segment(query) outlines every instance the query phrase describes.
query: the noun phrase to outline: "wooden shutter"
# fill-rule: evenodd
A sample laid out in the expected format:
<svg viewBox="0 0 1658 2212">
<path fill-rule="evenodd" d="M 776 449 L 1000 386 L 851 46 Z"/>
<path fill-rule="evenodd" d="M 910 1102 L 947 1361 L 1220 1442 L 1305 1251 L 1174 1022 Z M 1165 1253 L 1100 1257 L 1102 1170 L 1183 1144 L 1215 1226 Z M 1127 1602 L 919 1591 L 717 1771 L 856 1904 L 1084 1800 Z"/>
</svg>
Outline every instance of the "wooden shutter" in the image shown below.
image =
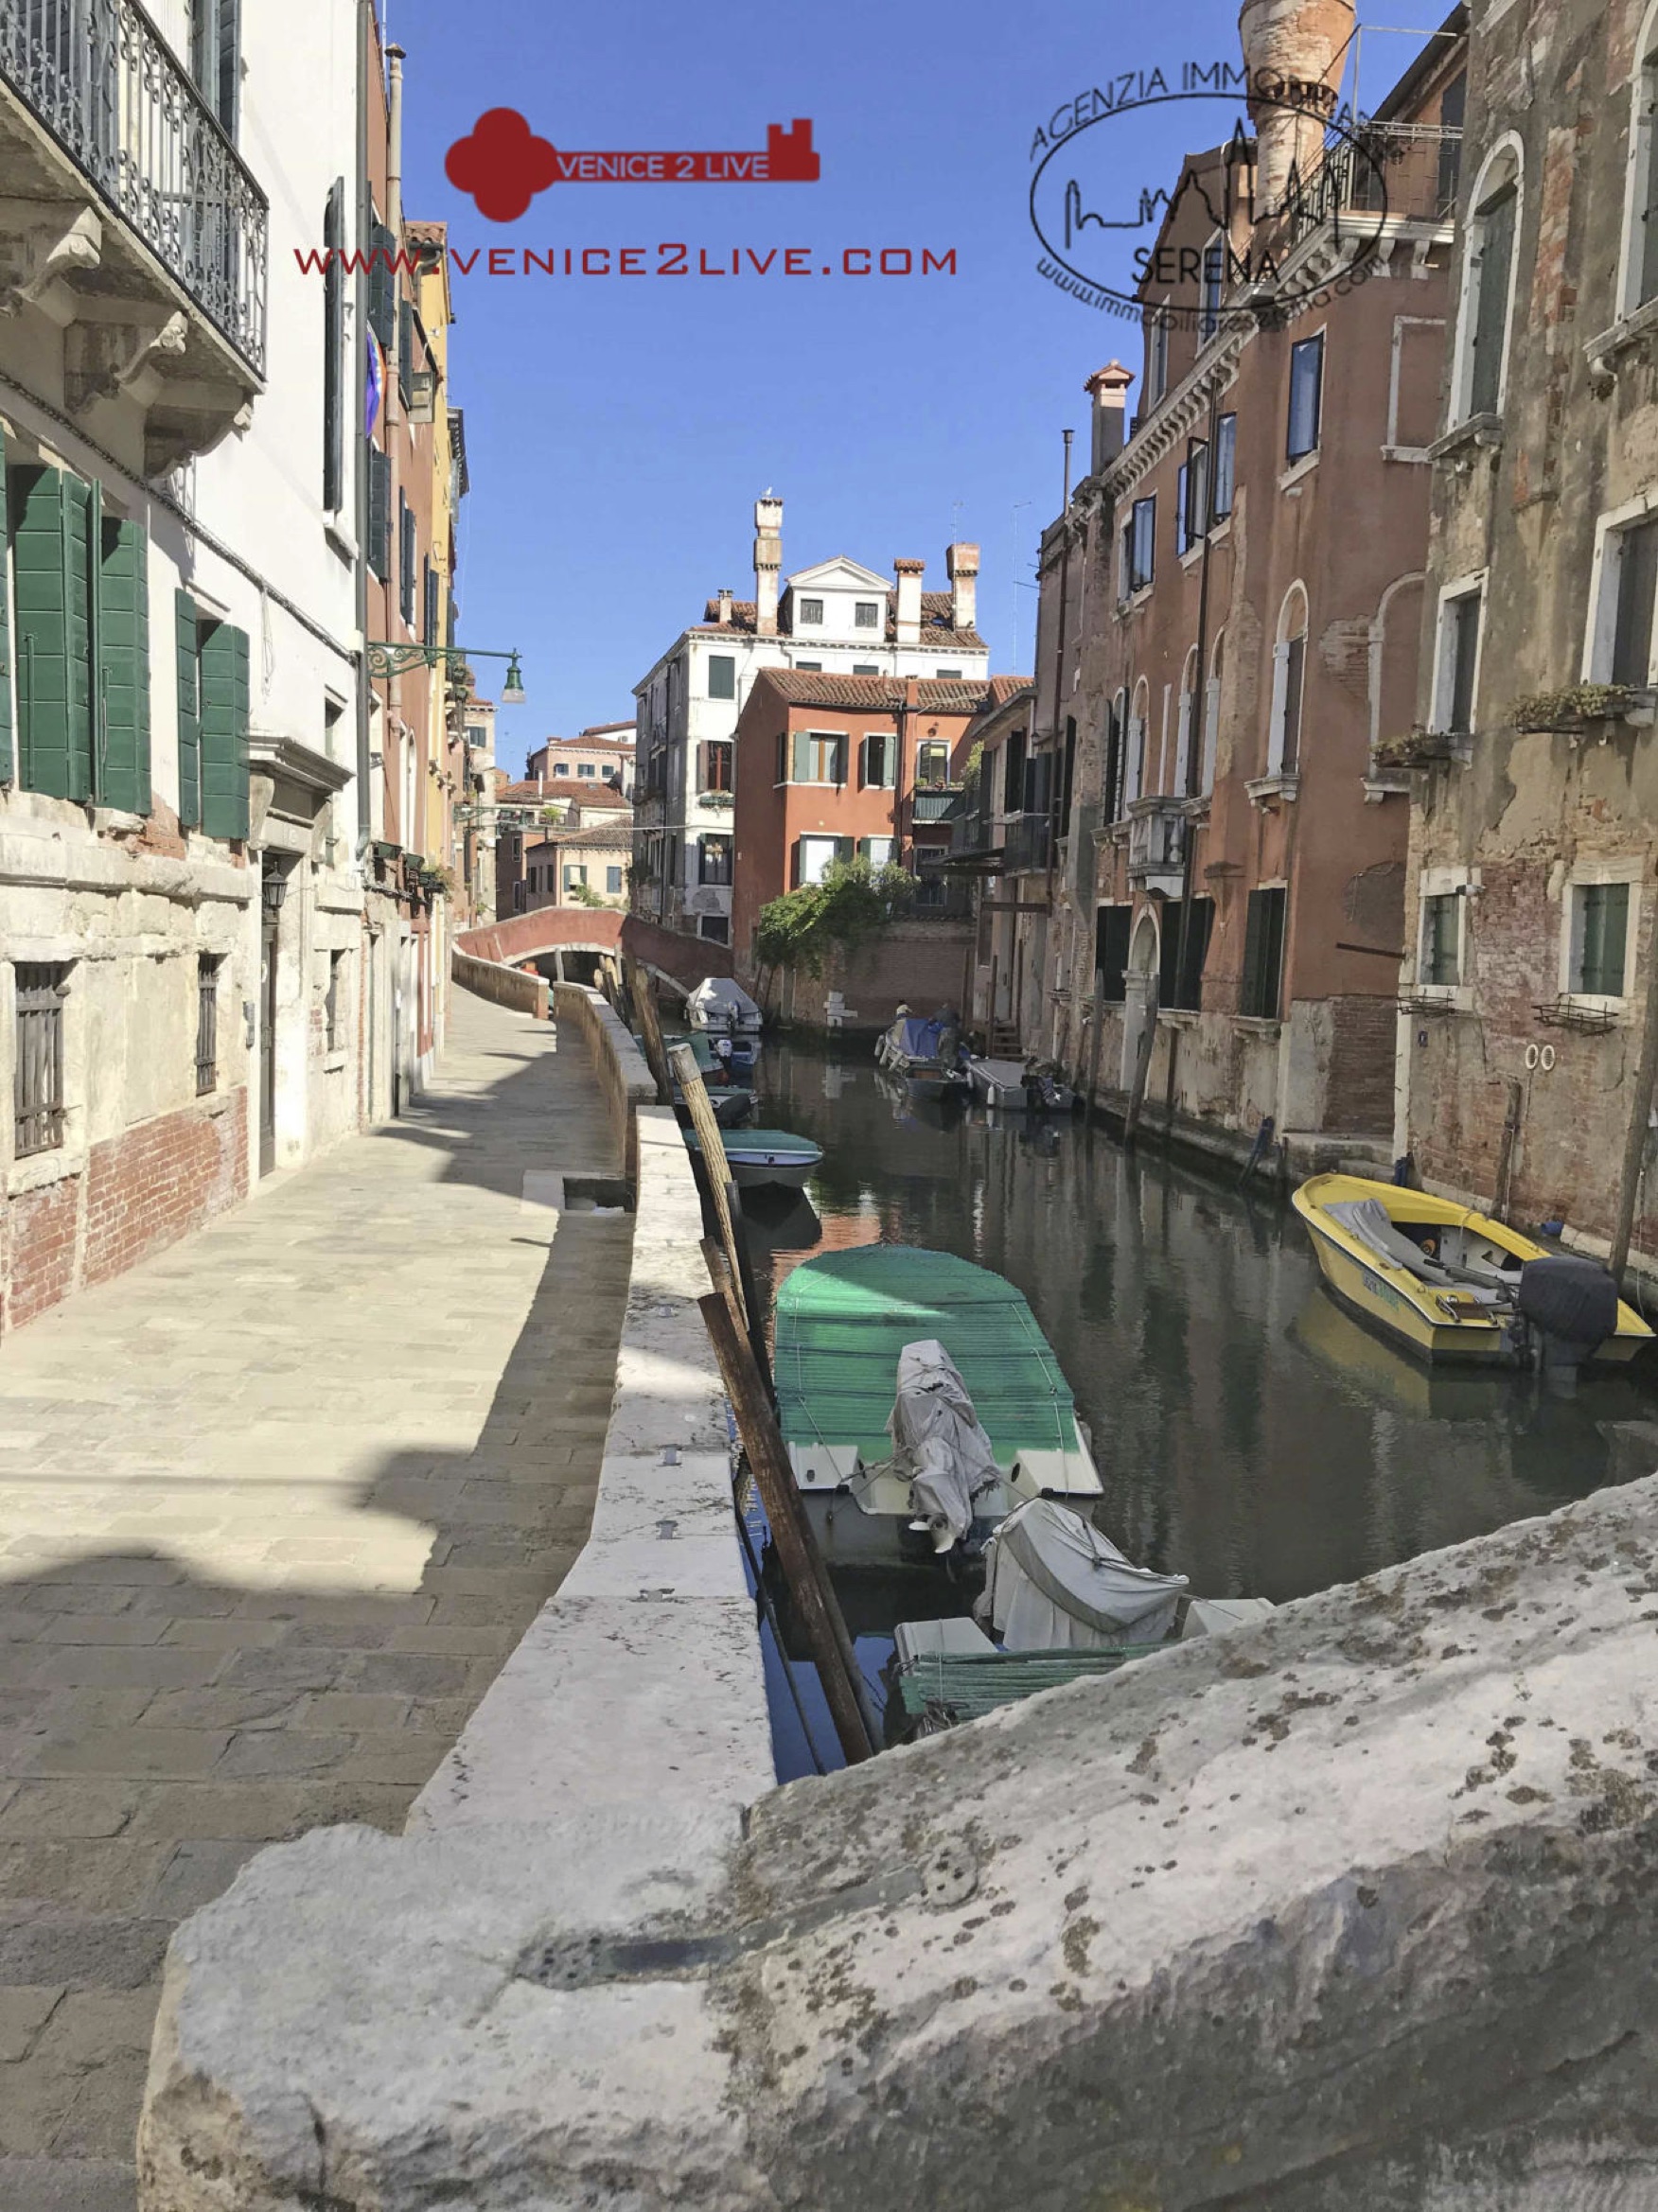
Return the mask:
<svg viewBox="0 0 1658 2212">
<path fill-rule="evenodd" d="M 137 814 L 148 814 L 150 806 L 150 689 L 147 533 L 132 520 L 106 518 L 101 523 L 97 633 L 101 721 L 97 793 L 105 804 Z"/>
<path fill-rule="evenodd" d="M 840 863 L 850 863 L 855 859 L 856 852 L 856 844 L 855 839 L 849 836 L 838 836 L 835 839 L 836 851 L 835 859 Z"/>
<path fill-rule="evenodd" d="M 1240 1011 L 1246 1016 L 1257 1016 L 1259 1012 L 1263 894 L 1257 889 L 1248 893 Z"/>
<path fill-rule="evenodd" d="M 3 508 L 4 478 L 0 476 L 0 783 L 12 782 L 15 773 L 12 711 L 12 658 L 10 644 L 7 553 L 9 538 Z"/>
<path fill-rule="evenodd" d="M 1122 1003 L 1126 997 L 1125 983 L 1133 909 L 1127 906 L 1107 906 L 1097 909 L 1096 931 L 1096 967 L 1102 979 L 1102 999 L 1108 1003 Z"/>
<path fill-rule="evenodd" d="M 10 480 L 22 783 L 45 794 L 80 799 L 91 797 L 91 604 L 88 535 L 93 487 L 59 470 L 32 465 L 13 471 Z"/>
<path fill-rule="evenodd" d="M 414 315 L 412 302 L 406 297 L 399 301 L 397 367 L 399 395 L 405 408 L 409 405 L 412 369 L 411 362 L 414 333 Z"/>
<path fill-rule="evenodd" d="M 790 781 L 799 783 L 804 783 L 810 780 L 810 736 L 806 731 L 797 731 L 793 733 L 792 749 L 792 762 Z"/>
<path fill-rule="evenodd" d="M 344 244 L 344 178 L 331 186 L 325 211 L 324 241 L 326 257 L 324 290 L 324 401 L 323 506 L 327 512 L 337 512 L 344 503 L 344 276 L 338 256 Z"/>
<path fill-rule="evenodd" d="M 1496 413 L 1502 397 L 1503 354 L 1507 336 L 1517 193 L 1511 184 L 1489 202 L 1479 214 L 1481 225 L 1469 413 Z"/>
<path fill-rule="evenodd" d="M 394 264 L 396 242 L 390 230 L 376 219 L 370 226 L 371 263 L 368 283 L 368 319 L 384 353 L 390 351 L 397 310 L 397 279 Z"/>
<path fill-rule="evenodd" d="M 249 702 L 249 641 L 246 633 L 226 623 L 216 623 L 206 632 L 201 646 L 202 827 L 213 837 L 245 840 L 249 831 L 249 779 L 247 754 L 247 731 Z"/>
<path fill-rule="evenodd" d="M 197 609 L 191 597 L 182 590 L 175 592 L 175 630 L 178 710 L 178 812 L 181 828 L 198 826 L 202 821 L 201 784 L 199 636 Z"/>
<path fill-rule="evenodd" d="M 370 442 L 368 449 L 369 486 L 368 539 L 367 555 L 369 567 L 377 578 L 383 583 L 390 577 L 390 508 L 391 466 L 390 456 Z"/>
</svg>

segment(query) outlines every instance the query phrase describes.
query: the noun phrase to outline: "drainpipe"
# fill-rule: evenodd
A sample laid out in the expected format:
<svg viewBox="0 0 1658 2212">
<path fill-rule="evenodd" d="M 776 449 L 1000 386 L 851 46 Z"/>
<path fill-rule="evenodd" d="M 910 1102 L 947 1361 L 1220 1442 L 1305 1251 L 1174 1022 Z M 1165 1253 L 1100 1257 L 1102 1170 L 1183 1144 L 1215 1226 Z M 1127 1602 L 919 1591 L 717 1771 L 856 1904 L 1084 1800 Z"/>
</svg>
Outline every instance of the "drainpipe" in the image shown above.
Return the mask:
<svg viewBox="0 0 1658 2212">
<path fill-rule="evenodd" d="M 386 453 L 391 465 L 388 485 L 388 563 L 396 581 L 390 594 L 401 613 L 402 550 L 397 494 L 401 488 L 401 454 L 393 438 L 398 392 L 401 319 L 398 274 L 394 267 L 393 285 L 394 309 L 385 355 L 385 389 L 382 404 Z M 391 253 L 398 257 L 402 250 L 402 64 L 405 50 L 394 44 L 386 49 L 388 68 L 387 210 L 386 226 L 392 237 Z M 404 794 L 410 780 L 402 771 L 401 746 L 410 741 L 402 728 L 402 676 L 393 674 L 387 684 L 388 738 L 394 727 L 398 730 L 398 812 L 399 842 L 405 851 L 416 850 L 411 835 L 414 824 L 402 820 Z M 420 784 L 416 775 L 412 813 L 419 813 Z"/>
<path fill-rule="evenodd" d="M 1050 752 L 1055 787 L 1050 791 L 1049 855 L 1045 899 L 1049 926 L 1055 922 L 1056 858 L 1059 831 L 1058 815 L 1061 796 L 1057 780 L 1064 764 L 1061 743 L 1063 680 L 1067 641 L 1068 589 L 1069 541 L 1068 518 L 1071 496 L 1072 429 L 1063 430 L 1064 449 L 1064 488 L 1062 513 L 1062 551 L 1052 703 L 1052 729 Z M 1044 984 L 1047 963 L 1052 957 L 1051 948 L 1046 948 Z M 1014 932 L 1016 940 L 1018 917 L 1015 912 Z"/>
<path fill-rule="evenodd" d="M 368 584 L 368 470 L 365 437 L 367 377 L 366 314 L 367 278 L 361 267 L 353 279 L 355 371 L 350 386 L 355 395 L 355 413 L 350 431 L 355 466 L 354 532 L 359 553 L 355 566 L 355 610 L 360 647 L 357 746 L 359 829 L 356 856 L 366 887 L 368 855 L 374 828 L 371 754 L 371 685 L 367 675 Z M 361 0 L 356 14 L 358 47 L 356 71 L 356 167 L 357 199 L 355 235 L 360 247 L 370 236 L 367 63 L 373 0 Z"/>
<path fill-rule="evenodd" d="M 1189 728 L 1185 799 L 1196 796 L 1206 739 L 1207 699 L 1206 661 L 1208 616 L 1219 380 L 1218 371 L 1210 379 L 1207 425 L 1206 496 L 1205 530 L 1200 569 L 1200 590 L 1195 649 L 1194 686 Z M 1187 960 L 1195 881 L 1196 827 L 1188 816 L 1184 841 L 1182 903 L 1177 938 L 1173 999 L 1178 1000 Z M 1164 1144 L 1172 1140 L 1180 1030 L 1177 1025 L 1171 1027 L 1164 1104 Z"/>
</svg>

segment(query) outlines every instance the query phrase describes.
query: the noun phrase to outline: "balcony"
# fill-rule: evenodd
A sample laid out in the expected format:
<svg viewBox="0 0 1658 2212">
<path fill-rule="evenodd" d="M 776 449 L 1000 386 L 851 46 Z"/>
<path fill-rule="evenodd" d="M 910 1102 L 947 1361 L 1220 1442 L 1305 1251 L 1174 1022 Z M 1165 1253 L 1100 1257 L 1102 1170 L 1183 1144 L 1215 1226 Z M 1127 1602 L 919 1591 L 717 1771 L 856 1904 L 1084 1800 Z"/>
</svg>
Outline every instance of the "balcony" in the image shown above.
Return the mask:
<svg viewBox="0 0 1658 2212">
<path fill-rule="evenodd" d="M 1045 870 L 1050 866 L 1053 845 L 1051 817 L 1046 813 L 1031 813 L 1009 817 L 1002 827 L 1002 873 L 1014 874 Z"/>
<path fill-rule="evenodd" d="M 1128 871 L 1131 882 L 1146 883 L 1150 887 L 1177 890 L 1183 882 L 1190 825 L 1186 812 L 1187 800 L 1170 794 L 1136 799 L 1129 805 Z"/>
<path fill-rule="evenodd" d="M 1381 220 L 1449 227 L 1453 219 L 1460 169 L 1461 131 L 1435 126 L 1371 121 L 1329 145 L 1283 212 L 1288 244 L 1293 247 L 1330 225 L 1338 239 L 1349 231 L 1367 242 L 1376 237 Z"/>
<path fill-rule="evenodd" d="M 912 821 L 916 824 L 932 824 L 956 820 L 964 810 L 964 787 L 958 784 L 915 789 L 911 799 Z"/>
<path fill-rule="evenodd" d="M 146 473 L 157 474 L 216 445 L 262 386 L 270 221 L 266 199 L 186 73 L 136 0 L 0 0 L 0 313 L 30 309 L 63 332 L 64 395 L 71 413 L 82 417 L 101 400 L 131 399 L 144 412 Z"/>
</svg>

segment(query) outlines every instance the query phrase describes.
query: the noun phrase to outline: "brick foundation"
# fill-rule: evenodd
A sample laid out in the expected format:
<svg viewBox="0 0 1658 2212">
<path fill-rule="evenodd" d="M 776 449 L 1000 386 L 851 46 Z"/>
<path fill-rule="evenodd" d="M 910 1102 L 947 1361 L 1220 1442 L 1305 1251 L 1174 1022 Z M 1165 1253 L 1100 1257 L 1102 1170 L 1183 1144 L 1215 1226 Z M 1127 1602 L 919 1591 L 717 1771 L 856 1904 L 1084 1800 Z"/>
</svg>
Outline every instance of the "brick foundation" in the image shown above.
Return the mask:
<svg viewBox="0 0 1658 2212">
<path fill-rule="evenodd" d="M 194 1108 L 141 1124 L 94 1148 L 84 1169 L 9 1202 L 0 1221 L 0 1333 L 18 1327 L 74 1290 L 109 1279 L 179 1238 L 212 1216 L 243 1201 L 247 1194 L 247 1092 L 241 1087 L 217 1115 Z"/>
</svg>

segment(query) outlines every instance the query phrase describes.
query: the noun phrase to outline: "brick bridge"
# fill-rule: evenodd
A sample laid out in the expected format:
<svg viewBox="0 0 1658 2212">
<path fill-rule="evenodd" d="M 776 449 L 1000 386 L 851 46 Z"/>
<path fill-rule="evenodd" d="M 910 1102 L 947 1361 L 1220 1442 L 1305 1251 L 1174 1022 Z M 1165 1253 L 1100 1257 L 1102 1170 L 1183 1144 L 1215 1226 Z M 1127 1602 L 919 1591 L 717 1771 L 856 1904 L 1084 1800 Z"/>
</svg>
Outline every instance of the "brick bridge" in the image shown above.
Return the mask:
<svg viewBox="0 0 1658 2212">
<path fill-rule="evenodd" d="M 690 992 L 708 975 L 731 976 L 734 968 L 730 948 L 702 939 L 668 930 L 639 917 L 613 910 L 576 906 L 540 908 L 461 933 L 454 941 L 460 950 L 476 957 L 512 965 L 560 952 L 629 955 L 648 970 L 681 992 Z"/>
</svg>

